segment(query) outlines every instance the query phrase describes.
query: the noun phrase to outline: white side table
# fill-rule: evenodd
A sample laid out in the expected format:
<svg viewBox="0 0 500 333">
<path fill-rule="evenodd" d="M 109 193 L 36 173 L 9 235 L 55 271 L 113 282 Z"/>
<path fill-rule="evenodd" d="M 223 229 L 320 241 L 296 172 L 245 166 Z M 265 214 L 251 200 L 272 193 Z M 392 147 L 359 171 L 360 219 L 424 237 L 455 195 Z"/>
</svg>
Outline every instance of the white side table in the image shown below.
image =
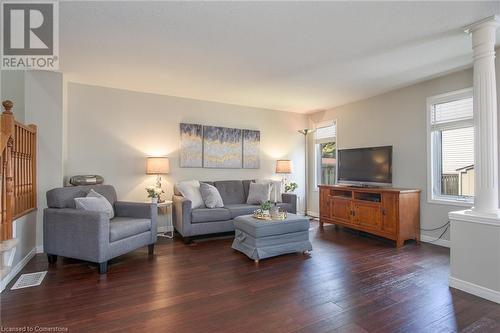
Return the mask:
<svg viewBox="0 0 500 333">
<path fill-rule="evenodd" d="M 173 201 L 167 200 L 156 204 L 158 208 L 157 231 L 158 236 L 166 237 L 169 238 L 173 238 L 174 232 L 172 216 L 172 207 Z M 152 202 L 147 202 L 150 203 Z"/>
</svg>

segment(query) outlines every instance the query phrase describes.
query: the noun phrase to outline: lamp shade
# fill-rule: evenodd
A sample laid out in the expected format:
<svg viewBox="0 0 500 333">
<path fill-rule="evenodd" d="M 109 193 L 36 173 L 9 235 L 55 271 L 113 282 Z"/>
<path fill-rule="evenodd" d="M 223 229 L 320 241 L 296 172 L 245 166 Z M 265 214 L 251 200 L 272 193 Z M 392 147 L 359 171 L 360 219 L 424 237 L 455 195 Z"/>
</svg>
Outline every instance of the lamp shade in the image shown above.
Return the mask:
<svg viewBox="0 0 500 333">
<path fill-rule="evenodd" d="M 292 173 L 292 161 L 290 160 L 277 160 L 276 163 L 276 173 L 283 173 L 288 174 Z"/>
<path fill-rule="evenodd" d="M 170 172 L 169 159 L 166 157 L 149 157 L 147 158 L 146 169 L 146 174 L 166 174 Z"/>
</svg>

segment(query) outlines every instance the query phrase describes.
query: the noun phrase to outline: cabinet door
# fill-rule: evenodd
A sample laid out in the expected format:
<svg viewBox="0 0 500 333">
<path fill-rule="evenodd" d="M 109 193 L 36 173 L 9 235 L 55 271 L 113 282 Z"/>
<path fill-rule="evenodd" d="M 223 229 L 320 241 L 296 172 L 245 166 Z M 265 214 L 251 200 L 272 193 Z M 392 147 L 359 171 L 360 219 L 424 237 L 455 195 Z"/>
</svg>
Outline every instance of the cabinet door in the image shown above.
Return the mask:
<svg viewBox="0 0 500 333">
<path fill-rule="evenodd" d="M 331 213 L 333 218 L 346 223 L 351 223 L 351 199 L 347 198 L 343 198 L 333 197 L 331 200 L 332 207 L 331 208 Z"/>
<path fill-rule="evenodd" d="M 367 203 L 355 202 L 353 211 L 354 215 L 354 223 L 367 228 L 373 229 L 380 230 L 381 220 L 381 208 L 379 204 L 373 203 Z"/>
<path fill-rule="evenodd" d="M 390 193 L 384 193 L 382 197 L 382 230 L 389 233 L 397 233 L 398 219 L 399 211 L 398 213 L 399 202 L 399 198 L 398 194 Z"/>
<path fill-rule="evenodd" d="M 329 218 L 331 217 L 330 210 L 330 204 L 329 189 L 327 188 L 321 188 L 320 191 L 320 217 Z"/>
</svg>

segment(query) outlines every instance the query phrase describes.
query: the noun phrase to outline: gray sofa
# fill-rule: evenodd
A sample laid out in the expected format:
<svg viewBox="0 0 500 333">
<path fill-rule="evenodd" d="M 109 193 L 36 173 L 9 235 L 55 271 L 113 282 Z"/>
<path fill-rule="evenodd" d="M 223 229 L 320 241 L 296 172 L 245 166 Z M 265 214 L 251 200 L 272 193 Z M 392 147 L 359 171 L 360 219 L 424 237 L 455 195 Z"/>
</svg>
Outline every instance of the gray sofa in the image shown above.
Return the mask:
<svg viewBox="0 0 500 333">
<path fill-rule="evenodd" d="M 217 188 L 223 200 L 224 204 L 224 208 L 200 208 L 192 209 L 191 205 L 191 201 L 183 197 L 174 186 L 173 205 L 173 220 L 175 229 L 189 243 L 190 237 L 209 234 L 229 232 L 234 231 L 233 219 L 238 216 L 250 214 L 261 206 L 246 204 L 250 185 L 253 180 L 229 180 L 225 181 L 203 181 Z M 284 208 L 290 213 L 296 213 L 296 206 L 297 198 L 295 194 L 290 193 L 286 193 L 282 195 L 282 202 L 277 205 Z"/>
<path fill-rule="evenodd" d="M 48 207 L 44 211 L 43 229 L 44 233 L 44 252 L 48 254 L 49 263 L 55 263 L 58 256 L 68 257 L 98 263 L 100 274 L 107 273 L 107 261 L 113 258 L 147 245 L 150 254 L 154 253 L 154 245 L 157 239 L 157 206 L 149 203 L 137 203 L 117 201 L 116 191 L 112 185 L 95 185 L 93 186 L 77 186 L 52 189 L 46 193 Z M 112 220 L 104 213 L 76 209 L 74 199 L 78 197 L 85 197 L 91 188 L 107 198 L 114 207 L 115 216 Z"/>
</svg>

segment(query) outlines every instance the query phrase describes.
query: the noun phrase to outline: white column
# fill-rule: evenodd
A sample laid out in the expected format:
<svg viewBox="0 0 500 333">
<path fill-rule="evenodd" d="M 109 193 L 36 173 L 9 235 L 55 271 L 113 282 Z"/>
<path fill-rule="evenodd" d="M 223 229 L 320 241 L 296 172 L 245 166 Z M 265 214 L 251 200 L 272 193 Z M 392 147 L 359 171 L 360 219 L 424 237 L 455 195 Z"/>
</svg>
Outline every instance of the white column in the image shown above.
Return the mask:
<svg viewBox="0 0 500 333">
<path fill-rule="evenodd" d="M 496 30 L 498 26 L 497 16 L 493 16 L 470 26 L 467 30 L 472 36 L 473 58 L 474 104 L 475 142 L 475 205 L 473 209 L 478 214 L 498 214 L 498 198 L 499 194 L 498 181 L 498 147 L 497 124 L 497 104 L 495 70 L 495 52 Z"/>
<path fill-rule="evenodd" d="M 450 258 L 450 276 L 449 283 L 451 287 L 500 303 L 500 213 L 498 199 L 498 152 L 496 82 L 495 78 L 494 47 L 496 30 L 498 26 L 498 18 L 494 16 L 481 21 L 470 26 L 466 31 L 472 34 L 472 43 L 474 54 L 474 111 L 475 133 L 475 205 L 473 209 L 448 213 L 451 222 L 450 241 L 451 245 Z"/>
</svg>

